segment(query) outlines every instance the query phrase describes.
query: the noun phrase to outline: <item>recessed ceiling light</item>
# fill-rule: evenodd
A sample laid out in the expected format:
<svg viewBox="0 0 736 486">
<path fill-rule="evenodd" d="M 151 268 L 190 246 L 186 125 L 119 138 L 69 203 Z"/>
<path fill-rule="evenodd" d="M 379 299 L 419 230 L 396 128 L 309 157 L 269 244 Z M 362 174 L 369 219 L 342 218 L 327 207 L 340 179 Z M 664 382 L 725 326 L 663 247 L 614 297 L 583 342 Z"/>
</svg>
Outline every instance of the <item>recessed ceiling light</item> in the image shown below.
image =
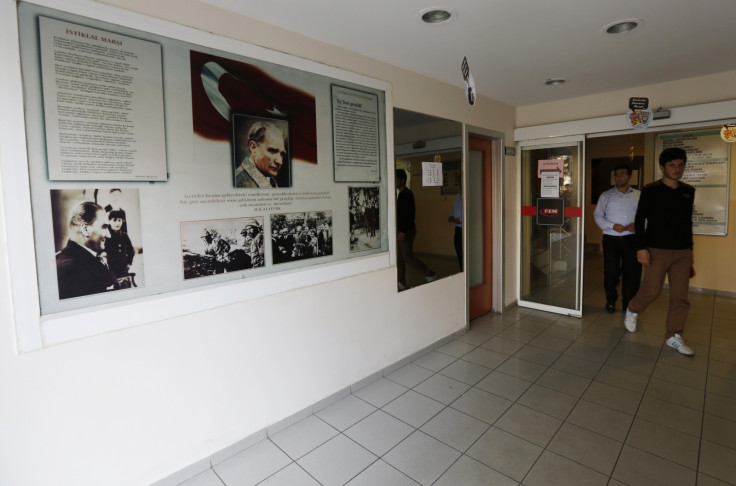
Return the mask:
<svg viewBox="0 0 736 486">
<path fill-rule="evenodd" d="M 418 15 L 422 22 L 435 25 L 449 22 L 456 14 L 453 10 L 443 7 L 430 7 L 420 11 Z"/>
<path fill-rule="evenodd" d="M 545 81 L 545 85 L 551 86 L 555 86 L 563 84 L 567 82 L 568 81 L 564 78 L 550 78 Z"/>
<path fill-rule="evenodd" d="M 613 35 L 618 34 L 622 34 L 630 32 L 639 27 L 643 25 L 643 20 L 636 18 L 629 19 L 625 19 L 614 22 L 603 27 L 601 31 L 604 33 Z"/>
</svg>

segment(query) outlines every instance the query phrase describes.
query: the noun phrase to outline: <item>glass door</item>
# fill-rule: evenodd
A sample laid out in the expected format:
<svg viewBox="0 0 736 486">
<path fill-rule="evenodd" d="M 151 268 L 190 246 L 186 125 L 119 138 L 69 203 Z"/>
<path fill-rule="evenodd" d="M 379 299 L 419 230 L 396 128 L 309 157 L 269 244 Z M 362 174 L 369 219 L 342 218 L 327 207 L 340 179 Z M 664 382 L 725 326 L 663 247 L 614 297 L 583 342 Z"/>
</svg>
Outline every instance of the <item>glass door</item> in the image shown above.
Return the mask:
<svg viewBox="0 0 736 486">
<path fill-rule="evenodd" d="M 521 211 L 519 301 L 520 306 L 575 316 L 582 316 L 583 237 L 584 153 L 584 138 L 580 136 L 560 139 L 521 143 L 520 181 Z"/>
</svg>

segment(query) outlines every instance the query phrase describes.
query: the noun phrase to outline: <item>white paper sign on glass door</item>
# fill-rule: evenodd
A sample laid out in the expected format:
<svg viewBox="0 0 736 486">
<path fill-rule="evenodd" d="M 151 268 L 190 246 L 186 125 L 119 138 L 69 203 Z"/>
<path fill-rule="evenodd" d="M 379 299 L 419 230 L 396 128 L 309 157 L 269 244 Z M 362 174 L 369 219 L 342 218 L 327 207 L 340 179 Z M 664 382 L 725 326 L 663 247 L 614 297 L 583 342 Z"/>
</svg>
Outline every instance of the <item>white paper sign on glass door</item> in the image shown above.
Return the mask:
<svg viewBox="0 0 736 486">
<path fill-rule="evenodd" d="M 167 173 L 162 80 L 161 45 L 155 43 L 41 16 L 39 20 L 43 93 L 49 180 L 142 181 L 166 181 Z"/>
</svg>

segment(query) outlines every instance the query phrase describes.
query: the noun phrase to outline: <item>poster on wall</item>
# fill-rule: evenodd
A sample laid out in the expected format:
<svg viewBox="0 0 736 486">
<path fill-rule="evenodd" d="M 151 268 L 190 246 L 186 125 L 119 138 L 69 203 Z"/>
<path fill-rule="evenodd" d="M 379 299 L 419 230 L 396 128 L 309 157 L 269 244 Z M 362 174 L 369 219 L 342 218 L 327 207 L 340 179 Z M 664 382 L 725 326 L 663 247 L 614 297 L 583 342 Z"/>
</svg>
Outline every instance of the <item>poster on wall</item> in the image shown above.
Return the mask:
<svg viewBox="0 0 736 486">
<path fill-rule="evenodd" d="M 380 215 L 380 188 L 375 186 L 369 186 L 367 187 L 349 187 L 350 237 L 350 252 L 359 252 L 372 249 L 380 248 L 381 242 Z"/>
<path fill-rule="evenodd" d="M 112 189 L 108 190 L 92 189 L 62 189 L 50 191 L 55 244 L 56 275 L 59 299 L 68 299 L 145 286 L 141 240 L 139 200 L 138 189 Z"/>
<path fill-rule="evenodd" d="M 41 16 L 39 20 L 41 60 L 48 174 L 49 180 L 122 181 L 164 181 L 167 177 L 166 138 L 165 134 L 161 48 L 160 44 L 64 21 Z"/>
<path fill-rule="evenodd" d="M 83 310 L 85 315 L 102 311 L 102 306 L 149 305 L 158 298 L 176 301 L 195 289 L 209 292 L 224 284 L 249 286 L 261 277 L 335 263 L 388 251 L 386 171 L 387 149 L 386 123 L 387 83 L 356 75 L 222 38 L 216 48 L 129 27 L 21 1 L 18 5 L 19 44 L 24 95 L 30 202 L 33 210 L 32 235 L 40 315 L 55 323 Z M 46 56 L 75 59 L 77 70 L 87 69 L 88 78 L 81 78 L 71 105 L 75 113 L 91 115 L 97 104 L 110 107 L 127 98 L 116 129 L 107 119 L 97 125 L 113 131 L 130 130 L 142 143 L 128 148 L 137 156 L 145 156 L 149 167 L 161 171 L 161 180 L 139 177 L 143 168 L 124 180 L 103 179 L 98 166 L 96 175 L 73 175 L 67 180 L 49 179 L 46 148 L 47 130 L 47 69 L 39 61 L 43 49 Z M 368 229 L 351 227 L 348 185 L 336 181 L 332 157 L 333 86 L 339 84 L 348 101 L 364 103 L 362 107 L 352 106 L 342 115 L 359 117 L 372 128 L 354 125 L 372 136 L 357 146 L 373 154 L 362 159 L 360 178 L 376 177 L 376 193 L 366 192 L 366 198 L 378 197 L 375 234 L 358 249 L 350 243 L 354 234 Z M 69 282 L 66 262 L 57 269 L 57 256 L 71 241 L 93 259 L 101 284 L 85 288 Z M 70 230 L 70 213 L 75 204 L 90 201 L 104 209 L 100 217 Z M 115 258 L 109 255 L 117 225 L 126 233 L 134 250 L 117 272 Z M 105 77 L 127 86 L 92 81 L 91 63 L 110 69 Z M 56 85 L 71 89 L 59 66 L 52 65 Z M 354 265 L 335 266 L 334 270 L 351 275 Z M 302 271 L 294 281 L 311 282 L 311 273 Z M 161 157 L 148 150 L 147 143 L 160 145 Z M 217 298 L 234 299 L 234 292 L 217 292 Z M 54 328 L 59 336 L 76 323 Z M 73 43 L 60 40 L 63 34 L 80 38 Z M 80 326 L 101 331 L 106 327 L 87 326 L 82 319 Z M 137 96 L 148 97 L 146 103 L 139 103 Z M 74 143 L 87 150 L 78 137 Z"/>
<path fill-rule="evenodd" d="M 181 222 L 181 243 L 183 270 L 184 279 L 189 279 L 240 271 L 262 267 L 265 263 L 265 259 L 263 227 L 263 216 L 253 218 L 234 218 L 218 220 Z"/>
<path fill-rule="evenodd" d="M 334 173 L 334 182 L 380 182 L 379 110 L 378 98 L 375 94 L 332 84 L 331 88 L 332 100 L 332 122 Z"/>
<path fill-rule="evenodd" d="M 693 215 L 693 233 L 704 235 L 728 235 L 729 174 L 730 146 L 720 138 L 720 129 L 661 134 L 657 135 L 655 149 L 657 156 L 665 149 L 672 147 L 682 148 L 687 154 L 686 168 L 681 181 L 696 187 Z M 657 163 L 655 169 L 655 179 L 661 178 L 661 173 Z"/>
</svg>

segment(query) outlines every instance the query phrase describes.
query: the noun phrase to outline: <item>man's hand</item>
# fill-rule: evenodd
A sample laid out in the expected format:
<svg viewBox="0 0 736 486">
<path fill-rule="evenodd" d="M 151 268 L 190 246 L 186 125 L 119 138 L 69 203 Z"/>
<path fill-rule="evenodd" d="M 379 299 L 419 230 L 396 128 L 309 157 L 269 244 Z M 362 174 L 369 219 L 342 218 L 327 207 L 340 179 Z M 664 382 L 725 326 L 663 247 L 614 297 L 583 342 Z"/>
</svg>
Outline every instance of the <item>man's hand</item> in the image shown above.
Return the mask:
<svg viewBox="0 0 736 486">
<path fill-rule="evenodd" d="M 637 261 L 643 265 L 647 265 L 647 267 L 650 263 L 650 254 L 648 250 L 647 249 L 637 250 Z"/>
<path fill-rule="evenodd" d="M 617 223 L 613 225 L 613 230 L 619 233 L 623 232 L 626 228 L 622 225 Z"/>
<path fill-rule="evenodd" d="M 635 226 L 633 222 L 624 227 L 624 228 L 626 231 L 635 232 Z"/>
</svg>

